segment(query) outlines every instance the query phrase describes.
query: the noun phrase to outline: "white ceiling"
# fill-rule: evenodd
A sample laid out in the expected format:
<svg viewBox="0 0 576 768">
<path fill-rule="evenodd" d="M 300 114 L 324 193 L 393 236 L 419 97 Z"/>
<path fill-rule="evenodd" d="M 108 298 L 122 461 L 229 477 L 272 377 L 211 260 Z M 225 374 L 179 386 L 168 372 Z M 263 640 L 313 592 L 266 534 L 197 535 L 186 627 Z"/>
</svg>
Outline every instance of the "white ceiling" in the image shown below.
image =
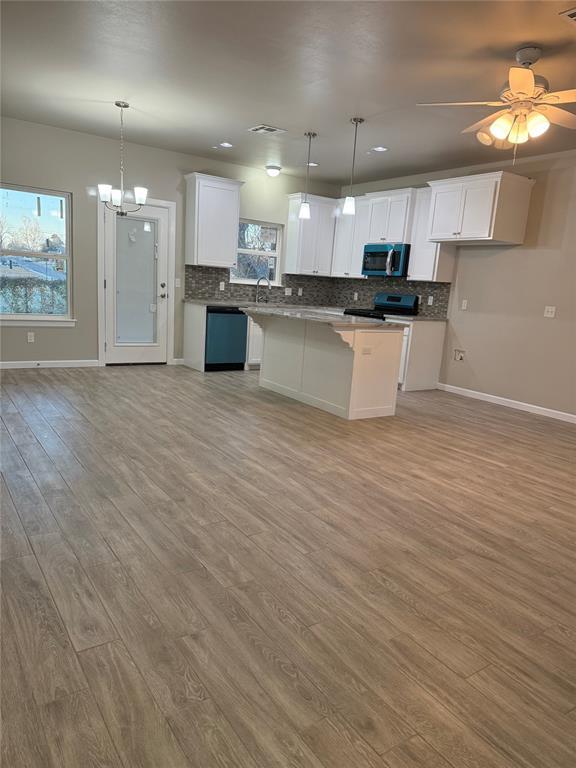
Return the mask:
<svg viewBox="0 0 576 768">
<path fill-rule="evenodd" d="M 472 135 L 461 135 L 461 129 L 489 113 L 485 108 L 417 108 L 417 101 L 496 99 L 520 43 L 539 42 L 545 54 L 534 70 L 548 78 L 554 90 L 576 87 L 576 27 L 557 15 L 576 0 L 549 1 L 385 2 L 60 2 L 2 2 L 3 115 L 112 137 L 117 135 L 118 113 L 112 102 L 123 98 L 133 105 L 126 116 L 129 141 L 257 166 L 276 162 L 292 173 L 303 173 L 306 129 L 319 133 L 313 149 L 316 177 L 336 182 L 345 182 L 349 173 L 353 114 L 367 119 L 360 130 L 357 181 L 370 180 L 500 159 L 503 153 L 481 146 Z M 522 156 L 576 148 L 576 132 L 554 126 L 542 137 L 518 148 Z M 287 133 L 274 137 L 253 136 L 246 129 L 261 122 L 287 129 Z M 225 139 L 235 144 L 233 149 L 214 151 L 211 146 Z M 373 145 L 389 146 L 389 152 L 366 154 Z"/>
</svg>

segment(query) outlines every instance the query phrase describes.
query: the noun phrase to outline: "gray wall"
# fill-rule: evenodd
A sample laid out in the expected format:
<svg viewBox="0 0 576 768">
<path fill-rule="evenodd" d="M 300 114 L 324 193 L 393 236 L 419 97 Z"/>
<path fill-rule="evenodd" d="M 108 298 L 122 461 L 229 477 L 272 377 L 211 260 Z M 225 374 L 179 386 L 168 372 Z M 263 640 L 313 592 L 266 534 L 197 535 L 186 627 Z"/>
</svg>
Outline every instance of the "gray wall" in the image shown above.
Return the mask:
<svg viewBox="0 0 576 768">
<path fill-rule="evenodd" d="M 28 344 L 26 340 L 28 327 L 1 327 L 1 360 L 6 361 L 47 360 L 94 360 L 98 355 L 97 322 L 97 209 L 96 186 L 99 181 L 114 181 L 118 174 L 118 142 L 88 134 L 5 118 L 2 122 L 2 177 L 4 182 L 72 192 L 73 199 L 73 308 L 77 323 L 75 328 L 35 327 L 36 343 Z M 302 190 L 302 178 L 282 174 L 273 180 L 261 169 L 242 166 L 215 159 L 206 159 L 140 145 L 127 144 L 128 185 L 131 177 L 148 186 L 150 198 L 175 201 L 177 205 L 177 255 L 176 276 L 182 279 L 182 287 L 175 295 L 175 357 L 181 357 L 184 283 L 183 233 L 184 229 L 184 189 L 183 174 L 194 171 L 204 172 L 245 181 L 241 194 L 241 216 L 284 224 L 287 218 L 287 194 Z M 337 187 L 312 180 L 311 192 L 336 197 L 340 191 Z"/>
<path fill-rule="evenodd" d="M 525 243 L 520 246 L 468 246 L 459 248 L 455 281 L 451 293 L 448 328 L 441 378 L 447 384 L 576 414 L 576 151 L 518 161 L 513 169 L 509 161 L 480 167 L 452 169 L 440 173 L 385 180 L 356 186 L 356 193 L 409 186 L 422 186 L 428 180 L 501 169 L 532 177 L 536 180 L 532 195 Z M 543 317 L 544 305 L 556 305 L 556 318 L 552 320 Z M 465 350 L 466 356 L 463 362 L 453 360 L 454 349 Z M 468 300 L 467 312 L 460 309 L 463 298 Z"/>
</svg>

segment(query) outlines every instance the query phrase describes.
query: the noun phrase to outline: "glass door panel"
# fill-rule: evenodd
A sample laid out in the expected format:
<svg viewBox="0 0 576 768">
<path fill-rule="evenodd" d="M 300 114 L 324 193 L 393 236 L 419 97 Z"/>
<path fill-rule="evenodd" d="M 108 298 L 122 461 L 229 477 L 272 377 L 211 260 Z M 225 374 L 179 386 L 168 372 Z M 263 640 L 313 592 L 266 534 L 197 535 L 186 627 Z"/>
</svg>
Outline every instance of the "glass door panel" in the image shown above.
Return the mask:
<svg viewBox="0 0 576 768">
<path fill-rule="evenodd" d="M 116 344 L 155 344 L 157 340 L 157 297 L 158 293 L 157 278 L 157 221 L 127 216 L 116 218 L 116 299 L 115 336 Z"/>
</svg>

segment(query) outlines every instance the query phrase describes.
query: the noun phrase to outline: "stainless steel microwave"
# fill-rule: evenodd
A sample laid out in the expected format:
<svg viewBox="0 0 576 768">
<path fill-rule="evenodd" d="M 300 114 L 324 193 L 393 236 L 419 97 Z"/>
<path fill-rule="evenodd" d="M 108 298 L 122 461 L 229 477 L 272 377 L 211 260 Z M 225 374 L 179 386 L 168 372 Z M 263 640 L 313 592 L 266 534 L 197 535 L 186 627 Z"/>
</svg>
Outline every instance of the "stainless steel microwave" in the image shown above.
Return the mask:
<svg viewBox="0 0 576 768">
<path fill-rule="evenodd" d="M 402 243 L 395 243 L 393 244 L 369 244 L 365 246 L 364 250 L 362 274 L 368 276 L 391 277 L 405 277 L 407 273 L 410 245 Z"/>
</svg>

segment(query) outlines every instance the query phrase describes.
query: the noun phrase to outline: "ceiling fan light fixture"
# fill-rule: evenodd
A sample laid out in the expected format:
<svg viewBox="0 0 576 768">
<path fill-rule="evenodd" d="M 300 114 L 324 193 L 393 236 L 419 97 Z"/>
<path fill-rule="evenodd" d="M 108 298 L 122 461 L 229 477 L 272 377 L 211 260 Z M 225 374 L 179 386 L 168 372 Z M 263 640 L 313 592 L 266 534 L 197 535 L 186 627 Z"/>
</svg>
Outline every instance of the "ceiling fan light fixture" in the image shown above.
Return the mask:
<svg viewBox="0 0 576 768">
<path fill-rule="evenodd" d="M 510 113 L 508 113 L 503 115 L 493 122 L 490 127 L 490 132 L 495 139 L 506 139 L 508 136 L 515 122 L 514 116 Z"/>
<path fill-rule="evenodd" d="M 550 122 L 546 116 L 540 112 L 536 111 L 531 111 L 527 117 L 527 127 L 528 133 L 531 138 L 536 138 L 544 134 L 550 128 Z"/>
<path fill-rule="evenodd" d="M 513 125 L 507 137 L 510 142 L 514 144 L 520 144 L 528 142 L 529 136 L 526 117 L 523 115 L 518 115 L 515 120 Z"/>
<path fill-rule="evenodd" d="M 479 130 L 476 135 L 477 140 L 482 144 L 486 146 L 490 146 L 494 143 L 494 139 L 490 132 L 485 130 Z"/>
</svg>

